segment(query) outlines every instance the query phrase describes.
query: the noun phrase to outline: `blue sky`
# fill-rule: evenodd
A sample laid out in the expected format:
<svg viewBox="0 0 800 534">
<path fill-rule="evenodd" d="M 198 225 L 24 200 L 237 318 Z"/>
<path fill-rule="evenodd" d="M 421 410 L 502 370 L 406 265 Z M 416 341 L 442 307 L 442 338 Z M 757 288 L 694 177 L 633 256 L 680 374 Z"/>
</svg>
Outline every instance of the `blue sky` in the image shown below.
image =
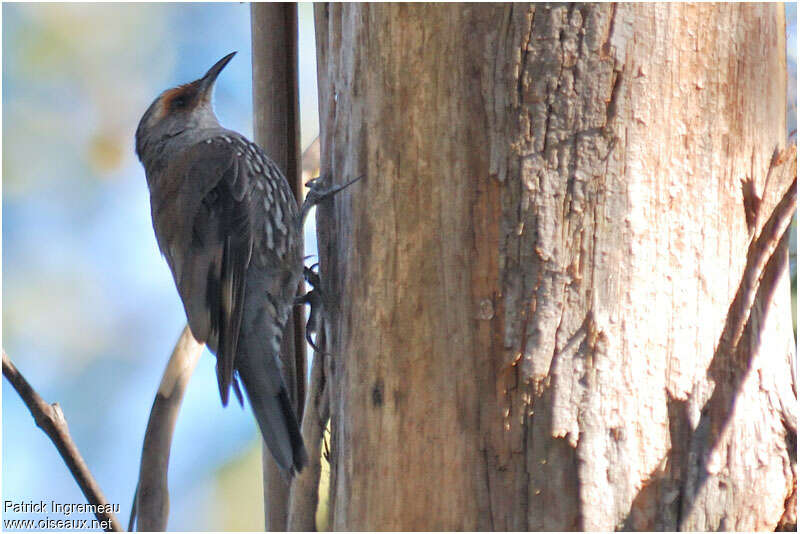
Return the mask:
<svg viewBox="0 0 800 534">
<path fill-rule="evenodd" d="M 219 78 L 214 102 L 222 124 L 252 138 L 251 56 L 249 6 L 245 4 L 3 4 L 3 304 L 4 348 L 47 401 L 60 401 L 78 445 L 110 501 L 122 505 L 121 519 L 127 521 L 136 480 L 142 439 L 152 400 L 167 358 L 186 320 L 169 272 L 157 249 L 150 220 L 149 197 L 143 172 L 133 153 L 133 135 L 142 112 L 164 88 L 196 79 L 221 57 L 235 49 L 239 52 Z M 258 435 L 250 412 L 235 405 L 223 410 L 217 392 L 213 357 L 205 353 L 190 384 L 176 430 L 169 476 L 172 508 L 170 529 L 193 530 L 226 523 L 208 517 L 219 514 L 217 479 L 226 466 L 258 447 Z M 3 384 L 3 499 L 79 503 L 85 501 L 55 450 L 4 379 Z M 300 5 L 300 86 L 302 141 L 305 147 L 317 136 L 316 72 L 311 4 Z M 261 479 L 259 471 L 248 474 L 253 485 Z M 259 510 L 250 526 L 263 525 Z"/>
</svg>

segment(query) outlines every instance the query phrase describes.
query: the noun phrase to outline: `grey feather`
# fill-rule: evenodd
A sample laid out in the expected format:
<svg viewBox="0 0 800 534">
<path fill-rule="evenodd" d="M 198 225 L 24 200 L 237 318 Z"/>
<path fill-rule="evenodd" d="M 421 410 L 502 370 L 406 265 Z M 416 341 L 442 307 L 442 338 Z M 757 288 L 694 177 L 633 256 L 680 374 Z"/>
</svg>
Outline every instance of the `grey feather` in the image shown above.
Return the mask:
<svg viewBox="0 0 800 534">
<path fill-rule="evenodd" d="M 302 271 L 301 235 L 297 206 L 286 179 L 258 146 L 237 133 L 220 127 L 209 102 L 214 80 L 229 59 L 229 55 L 214 66 L 202 79 L 164 92 L 147 110 L 137 129 L 136 150 L 144 166 L 151 195 L 151 210 L 157 242 L 172 272 L 193 335 L 216 354 L 218 384 L 223 405 L 227 403 L 231 386 L 241 402 L 236 376 L 241 380 L 262 434 L 278 465 L 288 473 L 301 469 L 307 459 L 298 423 L 287 394 L 279 363 L 280 342 Z"/>
</svg>

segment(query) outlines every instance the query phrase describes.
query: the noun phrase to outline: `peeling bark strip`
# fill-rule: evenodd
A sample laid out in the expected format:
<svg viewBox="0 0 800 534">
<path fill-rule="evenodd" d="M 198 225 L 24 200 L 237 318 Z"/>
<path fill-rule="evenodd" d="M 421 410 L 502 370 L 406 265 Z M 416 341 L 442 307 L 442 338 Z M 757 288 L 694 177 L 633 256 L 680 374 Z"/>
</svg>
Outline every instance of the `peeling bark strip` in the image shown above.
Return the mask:
<svg viewBox="0 0 800 534">
<path fill-rule="evenodd" d="M 769 261 L 734 355 L 714 354 L 745 269 L 748 246 L 785 190 L 768 179 L 774 152 L 785 147 L 785 45 L 782 7 L 771 5 L 522 4 L 458 5 L 316 5 L 323 170 L 342 182 L 364 173 L 365 179 L 318 210 L 321 274 L 330 303 L 328 320 L 332 475 L 330 503 L 333 529 L 363 530 L 772 529 L 792 500 L 796 455 L 788 450 L 792 416 L 785 407 L 797 396 L 790 365 L 794 358 L 784 241 Z M 733 408 L 709 418 L 702 412 L 716 392 L 732 400 Z M 701 422 L 719 420 L 726 426 L 707 434 Z M 759 200 L 743 198 L 743 181 Z"/>
</svg>

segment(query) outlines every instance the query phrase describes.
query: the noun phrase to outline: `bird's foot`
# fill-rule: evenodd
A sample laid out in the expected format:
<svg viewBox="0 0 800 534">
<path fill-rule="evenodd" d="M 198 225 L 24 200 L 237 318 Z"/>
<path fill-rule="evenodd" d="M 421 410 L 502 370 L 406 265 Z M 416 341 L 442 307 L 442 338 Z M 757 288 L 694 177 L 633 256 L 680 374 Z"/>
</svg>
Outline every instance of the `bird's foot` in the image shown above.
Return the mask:
<svg viewBox="0 0 800 534">
<path fill-rule="evenodd" d="M 363 174 L 343 184 L 330 185 L 331 178 L 329 174 L 309 180 L 305 185 L 310 189 L 305 199 L 301 208 L 301 225 L 311 208 L 330 198 L 357 181 L 363 178 Z"/>
<path fill-rule="evenodd" d="M 324 305 L 319 274 L 312 269 L 319 264 L 315 264 L 310 267 L 304 267 L 304 277 L 307 283 L 313 288 L 303 295 L 295 297 L 294 305 L 310 304 L 310 309 L 309 318 L 306 325 L 305 334 L 306 340 L 312 347 L 317 352 L 328 355 L 323 350 L 319 348 L 311 338 L 311 334 L 317 334 L 321 331 Z"/>
</svg>

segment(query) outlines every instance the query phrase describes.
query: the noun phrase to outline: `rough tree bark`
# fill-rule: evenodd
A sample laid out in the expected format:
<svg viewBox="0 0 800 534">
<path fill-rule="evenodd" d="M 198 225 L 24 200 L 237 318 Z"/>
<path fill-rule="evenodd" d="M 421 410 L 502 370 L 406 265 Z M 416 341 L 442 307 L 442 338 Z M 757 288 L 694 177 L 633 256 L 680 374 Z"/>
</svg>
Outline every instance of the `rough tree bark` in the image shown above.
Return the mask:
<svg viewBox="0 0 800 534">
<path fill-rule="evenodd" d="M 316 5 L 323 171 L 340 182 L 363 173 L 366 178 L 317 210 L 321 272 L 328 303 L 328 377 L 332 431 L 331 526 L 337 530 L 773 529 L 787 510 L 795 484 L 796 385 L 783 220 L 765 225 L 794 178 L 792 152 L 786 151 L 784 7 L 752 4 L 432 5 Z"/>
<path fill-rule="evenodd" d="M 256 143 L 260 145 L 284 173 L 298 201 L 302 200 L 301 161 L 297 59 L 297 4 L 279 3 L 254 3 L 251 7 L 251 19 L 253 62 L 254 135 Z M 301 419 L 305 399 L 306 357 L 302 315 L 302 309 L 296 307 L 287 324 L 281 348 L 284 373 L 296 412 Z M 287 526 L 289 488 L 266 447 L 262 444 L 265 515 L 265 525 L 267 531 L 285 531 Z"/>
</svg>

